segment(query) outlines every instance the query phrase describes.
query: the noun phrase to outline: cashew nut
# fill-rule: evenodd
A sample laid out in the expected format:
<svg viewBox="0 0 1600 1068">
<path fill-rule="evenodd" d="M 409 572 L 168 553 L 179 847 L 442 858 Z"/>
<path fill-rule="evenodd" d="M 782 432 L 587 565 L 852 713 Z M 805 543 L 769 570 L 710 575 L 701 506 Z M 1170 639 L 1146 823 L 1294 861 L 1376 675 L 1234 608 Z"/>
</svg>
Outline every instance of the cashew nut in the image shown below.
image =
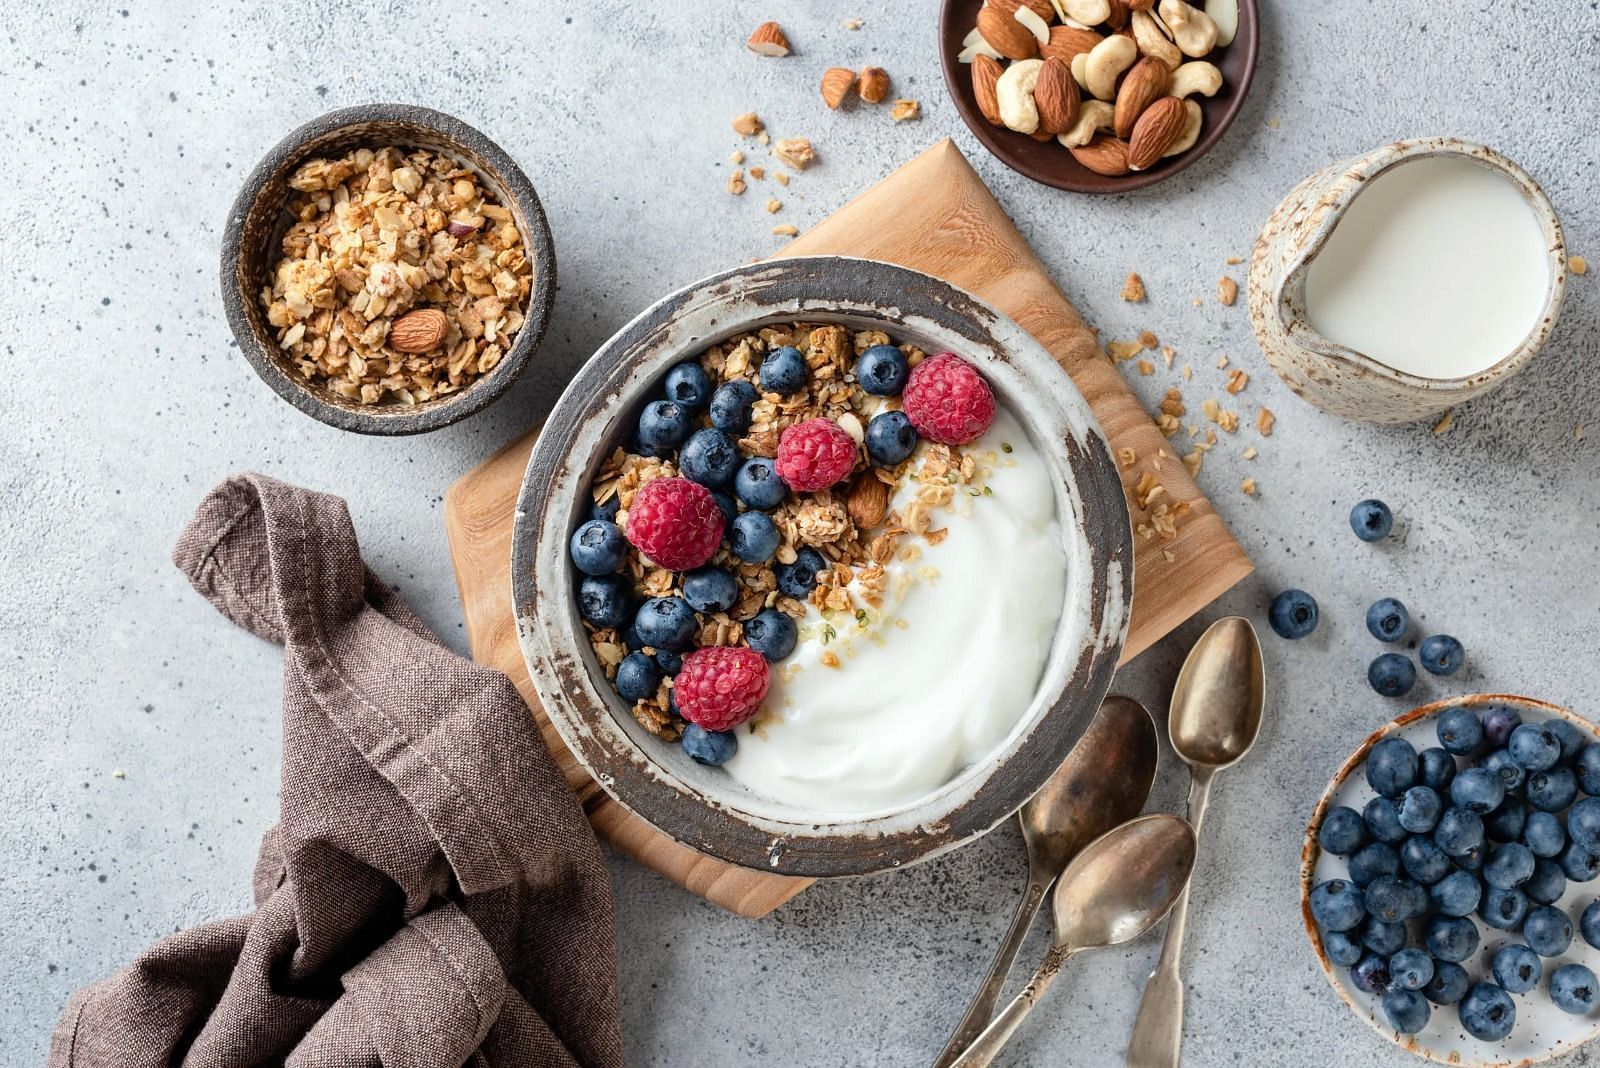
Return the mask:
<svg viewBox="0 0 1600 1068">
<path fill-rule="evenodd" d="M 1203 57 L 1216 46 L 1218 34 L 1217 24 L 1203 12 L 1193 7 L 1184 0 L 1160 0 L 1158 11 L 1174 42 L 1185 55 L 1192 57 Z"/>
<path fill-rule="evenodd" d="M 1083 91 L 1088 92 L 1087 79 L 1085 71 L 1089 52 L 1081 52 L 1074 55 L 1070 63 L 1070 70 L 1075 80 Z"/>
<path fill-rule="evenodd" d="M 1109 101 L 1115 98 L 1116 79 L 1138 59 L 1138 47 L 1130 37 L 1115 35 L 1107 38 L 1089 52 L 1084 65 L 1085 84 L 1090 93 L 1098 99 Z"/>
<path fill-rule="evenodd" d="M 1011 130 L 1025 134 L 1033 134 L 1039 126 L 1039 118 L 1034 96 L 1034 90 L 1044 61 L 1036 59 L 1029 59 L 1013 62 L 999 78 L 996 85 L 996 95 L 1003 124 Z"/>
<path fill-rule="evenodd" d="M 1173 74 L 1168 90 L 1168 95 L 1184 98 L 1197 93 L 1209 97 L 1213 96 L 1221 88 L 1223 81 L 1220 70 L 1213 64 L 1203 61 L 1194 61 L 1182 64 Z"/>
<path fill-rule="evenodd" d="M 1205 13 L 1217 26 L 1216 47 L 1225 47 L 1232 43 L 1236 35 L 1239 16 L 1239 7 L 1238 0 L 1206 0 Z"/>
<path fill-rule="evenodd" d="M 1110 103 L 1092 99 L 1082 102 L 1077 120 L 1071 128 L 1057 137 L 1058 142 L 1067 148 L 1080 147 L 1088 144 L 1100 130 L 1112 130 L 1114 122 L 1114 108 Z"/>
<path fill-rule="evenodd" d="M 1059 4 L 1054 5 L 1064 20 L 1071 19 L 1091 27 L 1099 25 L 1110 17 L 1110 0 L 1060 0 Z"/>
<path fill-rule="evenodd" d="M 1175 70 L 1184 60 L 1182 52 L 1170 39 L 1158 20 L 1148 11 L 1140 10 L 1132 14 L 1131 28 L 1138 48 L 1141 54 L 1159 59 L 1165 63 L 1170 70 Z"/>
<path fill-rule="evenodd" d="M 1185 99 L 1186 122 L 1178 138 L 1168 150 L 1162 154 L 1162 158 L 1168 158 L 1185 152 L 1192 148 L 1198 139 L 1203 123 L 1203 114 L 1200 105 L 1192 99 Z"/>
</svg>

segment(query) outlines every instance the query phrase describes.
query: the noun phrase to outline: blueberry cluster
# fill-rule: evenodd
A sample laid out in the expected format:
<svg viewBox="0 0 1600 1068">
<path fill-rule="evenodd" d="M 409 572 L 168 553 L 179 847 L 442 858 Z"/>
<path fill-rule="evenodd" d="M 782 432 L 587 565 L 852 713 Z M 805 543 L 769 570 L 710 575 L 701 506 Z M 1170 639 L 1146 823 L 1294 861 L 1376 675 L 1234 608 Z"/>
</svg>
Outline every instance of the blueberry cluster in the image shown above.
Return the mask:
<svg viewBox="0 0 1600 1068">
<path fill-rule="evenodd" d="M 1469 707 L 1450 708 L 1436 720 L 1437 746 L 1418 751 L 1404 738 L 1388 737 L 1373 745 L 1364 764 L 1365 778 L 1376 794 L 1360 813 L 1346 806 L 1328 810 L 1317 833 L 1325 852 L 1347 858 L 1348 876 L 1322 882 L 1311 891 L 1310 906 L 1327 959 L 1349 970 L 1354 986 L 1381 999 L 1385 1016 L 1398 1032 L 1415 1033 L 1427 1024 L 1433 1005 L 1455 1005 L 1464 1030 L 1483 1041 L 1498 1041 L 1510 1033 L 1517 1013 L 1512 996 L 1536 989 L 1550 959 L 1564 955 L 1574 938 L 1573 920 L 1557 905 L 1570 882 L 1588 882 L 1600 875 L 1600 746 L 1563 718 L 1527 723 L 1513 707 L 1492 704 L 1481 717 Z M 1567 1013 L 1586 1014 L 1600 1001 L 1600 982 L 1588 967 L 1568 962 L 1549 971 L 1550 1000 Z M 1492 929 L 1521 934 L 1522 942 L 1505 945 L 1486 960 L 1488 978 L 1474 983 L 1463 966 L 1479 949 L 1480 933 L 1473 916 Z M 1600 949 L 1600 899 L 1582 912 L 1577 931 L 1588 945 Z"/>
</svg>

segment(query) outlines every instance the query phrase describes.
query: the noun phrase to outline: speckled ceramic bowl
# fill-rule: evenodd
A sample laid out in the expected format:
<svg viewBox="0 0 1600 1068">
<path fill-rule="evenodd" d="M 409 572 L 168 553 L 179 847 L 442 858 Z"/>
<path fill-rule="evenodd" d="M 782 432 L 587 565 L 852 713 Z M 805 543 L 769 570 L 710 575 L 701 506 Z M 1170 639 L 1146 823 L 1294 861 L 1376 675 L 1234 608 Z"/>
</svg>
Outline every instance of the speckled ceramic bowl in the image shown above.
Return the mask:
<svg viewBox="0 0 1600 1068">
<path fill-rule="evenodd" d="M 678 841 L 735 864 L 796 875 L 841 877 L 892 868 L 934 855 L 980 835 L 1020 807 L 1067 756 L 1107 693 L 1125 635 L 1132 592 L 1133 545 L 1125 499 L 1108 443 L 1082 397 L 1053 359 L 1020 326 L 963 290 L 912 270 L 867 260 L 817 256 L 742 267 L 710 277 L 662 300 L 618 332 L 582 369 L 555 406 L 533 452 L 517 504 L 512 553 L 512 586 L 520 643 L 544 709 L 574 755 L 615 799 Z M 669 367 L 730 336 L 774 323 L 799 320 L 880 329 L 931 352 L 954 350 L 976 363 L 1057 477 L 1056 504 L 1070 565 L 1088 595 L 1067 598 L 1039 690 L 1017 727 L 996 750 L 914 804 L 867 815 L 842 817 L 763 799 L 717 768 L 699 766 L 674 745 L 646 734 L 604 678 L 576 609 L 576 576 L 566 549 L 571 533 L 590 514 L 590 483 L 601 462 L 624 437 Z"/>
<path fill-rule="evenodd" d="M 534 188 L 515 162 L 482 132 L 445 113 L 407 104 L 377 103 L 336 110 L 305 123 L 274 146 L 249 174 L 230 211 L 221 248 L 221 290 L 228 321 L 242 353 L 263 380 L 281 397 L 302 412 L 337 428 L 373 435 L 406 435 L 439 429 L 484 409 L 503 394 L 526 368 L 542 342 L 554 301 L 556 268 L 552 235 Z M 458 392 L 414 405 L 362 405 L 305 379 L 284 357 L 260 301 L 290 219 L 284 208 L 291 196 L 288 180 L 305 161 L 360 147 L 421 147 L 450 155 L 475 170 L 500 203 L 511 212 L 534 268 L 525 320 L 508 352 L 494 369 Z"/>
<path fill-rule="evenodd" d="M 1574 1016 L 1557 1009 L 1548 997 L 1549 974 L 1562 963 L 1581 963 L 1600 973 L 1600 953 L 1577 936 L 1562 957 L 1546 959 L 1540 985 L 1526 995 L 1513 995 L 1518 1015 L 1512 1032 L 1503 1042 L 1487 1043 L 1471 1037 L 1461 1026 L 1454 1006 L 1433 1006 L 1429 1024 L 1417 1035 L 1402 1035 L 1389 1027 L 1377 999 L 1358 990 L 1349 980 L 1348 970 L 1330 963 L 1308 905 L 1311 888 L 1327 879 L 1344 876 L 1346 860 L 1323 853 L 1316 838 L 1328 810 L 1344 805 L 1360 811 L 1375 794 L 1360 772 L 1369 751 L 1380 739 L 1393 736 L 1405 738 L 1419 750 L 1438 745 L 1435 720 L 1447 709 L 1464 706 L 1481 710 L 1492 704 L 1509 704 L 1529 723 L 1559 718 L 1569 721 L 1600 742 L 1600 728 L 1565 708 L 1521 696 L 1486 694 L 1454 698 L 1411 710 L 1367 738 L 1339 769 L 1314 810 L 1303 846 L 1300 883 L 1303 921 L 1321 969 L 1338 996 L 1379 1034 L 1429 1061 L 1464 1068 L 1524 1068 L 1570 1051 L 1600 1035 L 1600 1020 L 1595 1016 Z M 1521 941 L 1517 934 L 1495 930 L 1480 923 L 1481 948 L 1463 965 L 1474 983 L 1488 976 L 1488 959 L 1503 945 Z M 1556 904 L 1573 918 L 1574 931 L 1583 907 L 1600 895 L 1600 883 L 1569 883 L 1565 894 Z"/>
</svg>

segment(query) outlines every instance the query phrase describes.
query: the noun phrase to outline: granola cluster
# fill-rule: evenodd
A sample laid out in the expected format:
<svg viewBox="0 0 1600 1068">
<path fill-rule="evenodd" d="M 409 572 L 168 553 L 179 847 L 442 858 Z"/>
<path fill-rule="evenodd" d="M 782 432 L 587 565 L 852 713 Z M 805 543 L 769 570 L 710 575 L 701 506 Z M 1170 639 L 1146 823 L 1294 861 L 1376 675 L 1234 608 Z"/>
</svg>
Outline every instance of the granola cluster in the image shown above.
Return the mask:
<svg viewBox="0 0 1600 1068">
<path fill-rule="evenodd" d="M 357 149 L 338 159 L 315 159 L 304 164 L 288 182 L 297 193 L 286 207 L 296 220 L 282 239 L 282 253 L 260 298 L 282 349 L 304 377 L 362 405 L 415 404 L 459 391 L 500 364 L 524 320 L 534 270 L 512 216 L 483 186 L 477 174 L 454 159 L 425 149 Z M 394 329 L 407 313 L 431 308 L 402 339 Z"/>
</svg>

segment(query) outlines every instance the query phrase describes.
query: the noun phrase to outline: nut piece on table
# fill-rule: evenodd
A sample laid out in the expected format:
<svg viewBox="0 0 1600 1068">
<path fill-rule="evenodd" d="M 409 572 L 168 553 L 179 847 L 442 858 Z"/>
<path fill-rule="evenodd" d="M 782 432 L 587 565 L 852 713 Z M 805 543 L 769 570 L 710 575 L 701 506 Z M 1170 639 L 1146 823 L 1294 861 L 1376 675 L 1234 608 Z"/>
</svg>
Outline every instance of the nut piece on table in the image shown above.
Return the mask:
<svg viewBox="0 0 1600 1068">
<path fill-rule="evenodd" d="M 826 70 L 822 77 L 820 86 L 823 99 L 830 109 L 837 109 L 856 86 L 856 73 L 849 68 L 835 67 Z"/>
<path fill-rule="evenodd" d="M 1146 169 L 1162 158 L 1183 133 L 1187 123 L 1187 115 L 1183 100 L 1166 95 L 1151 104 L 1134 126 L 1128 148 L 1127 161 L 1129 169 L 1135 171 Z"/>
<path fill-rule="evenodd" d="M 764 127 L 762 122 L 755 112 L 748 112 L 735 117 L 731 125 L 735 132 L 743 136 L 754 136 L 760 134 Z"/>
<path fill-rule="evenodd" d="M 791 46 L 783 31 L 776 21 L 768 21 L 757 27 L 747 40 L 747 47 L 757 54 L 770 57 L 783 57 L 790 54 Z"/>
<path fill-rule="evenodd" d="M 775 141 L 774 154 L 779 160 L 795 171 L 802 171 L 815 161 L 816 157 L 815 149 L 809 140 L 804 138 L 786 138 Z"/>
<path fill-rule="evenodd" d="M 1165 95 L 1172 74 L 1165 63 L 1158 58 L 1144 57 L 1136 62 L 1123 79 L 1116 95 L 1114 127 L 1117 136 L 1125 139 L 1130 137 L 1135 123 L 1150 105 Z"/>
<path fill-rule="evenodd" d="M 1072 147 L 1070 151 L 1080 164 L 1095 173 L 1110 177 L 1119 177 L 1129 173 L 1128 156 L 1128 144 L 1114 137 L 1098 137 L 1087 145 Z"/>
<path fill-rule="evenodd" d="M 869 103 L 879 103 L 888 96 L 890 89 L 890 79 L 888 74 L 882 67 L 870 66 L 862 69 L 857 77 L 856 89 L 862 99 Z"/>
<path fill-rule="evenodd" d="M 435 348 L 443 342 L 449 330 L 449 321 L 442 311 L 431 307 L 412 311 L 394 321 L 391 326 L 388 341 L 389 347 L 398 352 L 411 354 L 427 352 Z"/>
<path fill-rule="evenodd" d="M 986 55 L 978 54 L 973 57 L 971 65 L 971 73 L 974 95 L 980 111 L 988 122 L 996 126 L 1003 126 L 997 94 L 997 83 L 1003 71 L 999 63 Z"/>
<path fill-rule="evenodd" d="M 1034 90 L 1034 99 L 1039 118 L 1039 129 L 1052 136 L 1067 132 L 1076 122 L 1081 100 L 1079 88 L 1066 63 L 1055 57 L 1043 61 Z"/>
<path fill-rule="evenodd" d="M 1036 58 L 1013 62 L 999 78 L 996 88 L 1001 118 L 1006 127 L 1018 133 L 1032 134 L 1039 128 L 1040 122 L 1034 91 L 1044 63 Z"/>
<path fill-rule="evenodd" d="M 984 39 L 996 50 L 1009 59 L 1022 60 L 1032 58 L 1038 54 L 1039 41 L 1031 30 L 1016 19 L 1012 13 L 990 4 L 985 4 L 979 11 L 977 17 L 977 27 Z"/>
</svg>

